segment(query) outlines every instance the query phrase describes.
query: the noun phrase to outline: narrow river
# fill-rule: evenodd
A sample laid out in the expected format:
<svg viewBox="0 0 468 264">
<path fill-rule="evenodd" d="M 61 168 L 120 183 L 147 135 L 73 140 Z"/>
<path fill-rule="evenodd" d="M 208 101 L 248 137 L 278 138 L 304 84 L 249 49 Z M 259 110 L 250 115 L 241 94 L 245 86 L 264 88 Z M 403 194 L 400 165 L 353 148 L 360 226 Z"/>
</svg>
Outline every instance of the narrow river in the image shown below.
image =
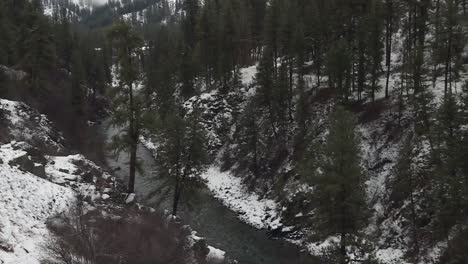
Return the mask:
<svg viewBox="0 0 468 264">
<path fill-rule="evenodd" d="M 248 225 L 239 220 L 235 213 L 223 206 L 221 202 L 214 198 L 206 187 L 198 188 L 196 195 L 197 199 L 188 206 L 183 206 L 180 214 L 184 222 L 190 225 L 200 236 L 205 237 L 209 245 L 225 250 L 231 258 L 235 259 L 241 264 L 312 264 L 318 262 L 295 246 L 282 240 L 271 240 L 265 230 L 259 230 Z M 163 179 L 159 179 L 157 173 L 157 163 L 150 151 L 140 145 L 138 152 L 138 157 L 141 162 L 141 173 L 137 173 L 136 188 L 137 196 L 141 202 L 147 205 L 165 210 L 170 208 L 170 197 L 157 194 L 161 186 Z M 107 152 L 106 159 L 107 164 L 122 180 L 126 180 L 128 173 L 128 155 L 124 154 L 114 157 Z M 116 129 L 101 125 L 98 131 L 102 141 L 108 141 L 117 133 Z"/>
</svg>

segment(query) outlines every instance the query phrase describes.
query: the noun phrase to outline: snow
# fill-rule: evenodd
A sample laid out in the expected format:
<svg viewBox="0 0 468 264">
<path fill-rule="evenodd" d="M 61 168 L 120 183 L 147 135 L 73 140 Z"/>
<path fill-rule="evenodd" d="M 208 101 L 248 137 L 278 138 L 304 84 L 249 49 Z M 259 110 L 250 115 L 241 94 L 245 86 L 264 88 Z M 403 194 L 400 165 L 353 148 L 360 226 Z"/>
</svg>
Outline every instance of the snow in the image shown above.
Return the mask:
<svg viewBox="0 0 468 264">
<path fill-rule="evenodd" d="M 51 162 L 46 166 L 46 174 L 48 174 L 52 181 L 59 184 L 64 183 L 68 181 L 76 181 L 78 176 L 74 174 L 78 168 L 71 162 L 76 158 L 81 158 L 81 156 L 77 155 L 76 156 L 58 157 L 50 157 Z"/>
<path fill-rule="evenodd" d="M 142 11 L 138 12 L 130 13 L 122 15 L 123 19 L 127 21 L 136 22 L 140 24 L 144 24 L 146 20 L 145 17 L 146 19 L 145 13 Z"/>
<path fill-rule="evenodd" d="M 408 262 L 403 261 L 404 256 L 404 252 L 402 250 L 398 249 L 390 248 L 386 248 L 388 249 L 381 249 L 377 251 L 376 256 L 381 262 L 388 264 L 404 264 Z"/>
<path fill-rule="evenodd" d="M 88 160 L 82 155 L 71 155 L 69 156 L 51 157 L 47 157 L 49 161 L 45 169 L 50 181 L 62 185 L 69 185 L 73 184 L 75 187 L 74 189 L 81 195 L 87 196 L 93 200 L 97 199 L 102 198 L 100 191 L 97 190 L 95 185 L 96 179 L 93 175 L 92 182 L 86 182 L 80 181 L 82 175 L 80 171 L 76 165 L 77 163 L 84 164 L 90 168 L 99 171 L 99 167 L 92 162 Z M 107 173 L 104 173 L 101 175 L 103 179 L 107 179 L 108 175 Z"/>
<path fill-rule="evenodd" d="M 207 263 L 214 264 L 218 264 L 225 263 L 226 257 L 226 252 L 208 245 L 207 246 L 207 247 L 209 251 L 206 257 L 206 259 Z M 197 232 L 196 231 L 192 231 L 190 236 L 188 237 L 191 241 L 191 246 L 193 246 L 196 242 L 204 240 L 205 238 L 198 236 Z"/>
<path fill-rule="evenodd" d="M 136 196 L 135 193 L 130 193 L 132 194 L 129 194 L 125 201 L 126 204 L 128 204 L 132 203 L 135 199 Z"/>
<path fill-rule="evenodd" d="M 242 83 L 247 86 L 248 86 L 254 83 L 255 77 L 257 73 L 257 65 L 252 65 L 252 66 L 245 68 L 240 69 L 240 71 L 242 78 Z"/>
<path fill-rule="evenodd" d="M 309 252 L 313 255 L 319 255 L 325 250 L 332 247 L 332 246 L 337 244 L 341 241 L 340 240 L 338 237 L 332 236 L 319 243 L 311 243 L 307 245 L 307 248 Z"/>
<path fill-rule="evenodd" d="M 12 141 L 7 144 L 0 145 L 0 263 L 11 264 L 39 264 L 45 258 L 44 247 L 51 235 L 46 225 L 47 220 L 51 217 L 68 210 L 74 204 L 76 195 L 80 193 L 95 197 L 101 197 L 93 183 L 79 182 L 82 171 L 76 166 L 77 162 L 92 170 L 97 169 L 97 166 L 80 155 L 62 156 L 45 156 L 46 164 L 34 163 L 35 166 L 45 166 L 47 179 L 43 179 L 26 171 L 21 170 L 20 166 L 8 164 L 13 160 L 29 155 L 22 147 L 40 146 L 52 153 L 65 149 L 60 142 L 64 140 L 46 117 L 23 103 L 0 99 L 0 109 L 3 122 L 6 126 L 4 131 L 8 133 L 4 139 Z M 103 179 L 111 175 L 103 174 Z M 13 140 L 25 140 L 26 142 Z"/>
<path fill-rule="evenodd" d="M 225 252 L 216 248 L 209 246 L 208 245 L 209 252 L 206 258 L 207 262 L 210 263 L 216 264 L 223 263 L 225 259 Z"/>
<path fill-rule="evenodd" d="M 207 186 L 216 198 L 223 202 L 223 204 L 232 210 L 238 213 L 238 217 L 243 221 L 259 229 L 266 228 L 277 228 L 281 226 L 280 220 L 278 212 L 279 212 L 280 205 L 272 199 L 260 198 L 257 194 L 250 192 L 242 182 L 241 178 L 235 176 L 228 172 L 221 172 L 219 168 L 215 167 L 210 167 L 206 172 L 201 175 L 201 178 L 205 180 Z"/>
<path fill-rule="evenodd" d="M 44 245 L 51 236 L 45 222 L 51 217 L 68 210 L 74 203 L 77 194 L 85 195 L 94 200 L 99 198 L 105 200 L 111 197 L 107 194 L 101 194 L 95 189 L 94 180 L 90 183 L 79 181 L 82 173 L 77 166 L 77 162 L 92 170 L 100 168 L 93 163 L 87 160 L 82 155 L 58 156 L 47 156 L 47 162 L 45 169 L 48 180 L 42 178 L 9 165 L 9 161 L 28 154 L 24 151 L 16 148 L 22 142 L 13 142 L 0 146 L 0 255 L 0 263 L 17 264 L 39 264 L 44 257 Z M 108 175 L 103 173 L 102 178 L 106 179 Z M 12 249 L 4 251 L 1 248 Z M 109 192 L 109 187 L 104 190 Z"/>
<path fill-rule="evenodd" d="M 20 103 L 13 101 L 6 100 L 2 99 L 0 99 L 0 109 L 1 109 L 8 112 L 7 118 L 8 118 L 10 122 L 14 125 L 18 124 L 22 120 L 20 117 L 19 111 L 18 110 L 20 106 Z"/>
<path fill-rule="evenodd" d="M 25 104 L 20 102 L 13 101 L 2 99 L 0 99 L 0 116 L 5 117 L 8 130 L 12 137 L 20 139 L 34 145 L 34 143 L 40 142 L 48 148 L 58 151 L 62 150 L 65 146 L 61 143 L 65 141 L 60 133 L 55 132 L 52 124 L 45 115 L 39 113 Z"/>
<path fill-rule="evenodd" d="M 100 5 L 101 5 L 108 2 L 107 0 L 68 0 L 67 2 L 71 5 L 75 5 L 81 9 L 88 9 L 92 10 L 93 6 Z M 42 5 L 44 10 L 44 14 L 48 16 L 52 16 L 54 11 L 54 5 L 58 4 L 62 4 L 66 1 L 54 0 L 42 0 Z"/>
<path fill-rule="evenodd" d="M 23 151 L 13 149 L 11 143 L 0 147 L 0 158 L 3 162 L 0 167 L 0 244 L 4 247 L 11 248 L 12 252 L 0 250 L 0 262 L 11 264 L 39 264 L 42 257 L 42 251 L 41 247 L 49 235 L 49 233 L 45 223 L 48 218 L 67 209 L 73 202 L 75 194 L 71 189 L 53 183 L 8 165 L 7 161 L 15 158 L 24 155 Z"/>
</svg>

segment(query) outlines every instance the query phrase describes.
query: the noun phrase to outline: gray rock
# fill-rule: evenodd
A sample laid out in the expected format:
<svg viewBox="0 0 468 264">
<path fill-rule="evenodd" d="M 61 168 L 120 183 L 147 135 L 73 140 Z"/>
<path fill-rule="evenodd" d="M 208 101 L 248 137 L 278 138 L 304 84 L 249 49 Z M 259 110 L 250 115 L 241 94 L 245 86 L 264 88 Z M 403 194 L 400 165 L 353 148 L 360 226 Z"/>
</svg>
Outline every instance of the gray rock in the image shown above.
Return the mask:
<svg viewBox="0 0 468 264">
<path fill-rule="evenodd" d="M 47 179 L 45 168 L 44 164 L 39 163 L 35 163 L 31 157 L 31 156 L 27 155 L 23 155 L 10 161 L 9 164 L 11 166 L 16 166 L 20 169 L 27 172 L 31 173 L 41 178 L 46 179 Z"/>
</svg>

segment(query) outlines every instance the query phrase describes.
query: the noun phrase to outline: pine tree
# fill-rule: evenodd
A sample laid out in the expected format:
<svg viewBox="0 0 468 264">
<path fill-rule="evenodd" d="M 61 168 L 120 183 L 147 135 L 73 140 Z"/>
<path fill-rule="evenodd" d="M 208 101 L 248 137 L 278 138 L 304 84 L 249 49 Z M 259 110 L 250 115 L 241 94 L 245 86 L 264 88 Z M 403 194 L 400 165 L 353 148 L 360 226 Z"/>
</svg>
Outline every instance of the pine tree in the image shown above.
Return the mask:
<svg viewBox="0 0 468 264">
<path fill-rule="evenodd" d="M 447 95 L 439 108 L 437 118 L 438 120 L 436 130 L 438 142 L 436 151 L 438 161 L 436 163 L 434 187 L 436 208 L 436 218 L 434 231 L 445 239 L 450 249 L 450 229 L 463 218 L 463 210 L 459 210 L 465 207 L 466 195 L 464 184 L 465 180 L 462 173 L 463 162 L 459 163 L 465 158 L 461 158 L 460 153 L 463 153 L 463 145 L 461 127 L 463 121 L 460 104 L 459 104 L 455 95 Z"/>
<path fill-rule="evenodd" d="M 368 211 L 366 200 L 366 196 L 364 183 L 366 179 L 365 175 L 360 165 L 360 158 L 359 141 L 358 136 L 355 131 L 355 120 L 354 116 L 343 108 L 339 106 L 331 115 L 329 133 L 326 144 L 324 147 L 323 160 L 319 163 L 323 169 L 323 173 L 318 173 L 313 176 L 311 180 L 315 183 L 316 191 L 314 197 L 318 203 L 314 218 L 317 223 L 317 230 L 321 230 L 326 236 L 335 235 L 340 236 L 340 244 L 339 248 L 340 256 L 340 263 L 348 263 L 348 253 L 346 249 L 353 237 L 358 235 L 360 229 L 367 223 Z"/>
<path fill-rule="evenodd" d="M 119 68 L 119 87 L 113 89 L 113 99 L 114 111 L 111 117 L 111 124 L 119 128 L 123 128 L 124 132 L 113 137 L 112 147 L 119 152 L 123 150 L 129 150 L 130 154 L 128 188 L 128 193 L 133 193 L 135 185 L 135 178 L 137 163 L 137 149 L 142 128 L 144 124 L 145 109 L 143 109 L 143 100 L 142 95 L 135 90 L 135 84 L 140 76 L 137 53 L 142 44 L 140 36 L 134 31 L 130 25 L 120 19 L 109 31 L 109 38 L 113 43 L 118 53 L 117 60 Z"/>
<path fill-rule="evenodd" d="M 179 62 L 177 43 L 180 43 L 177 36 L 168 28 L 162 27 L 158 35 L 158 41 L 150 43 L 149 61 L 146 65 L 147 84 L 144 91 L 149 103 L 153 109 L 157 110 L 159 116 L 164 120 L 171 112 L 176 111 L 175 106 L 175 100 L 174 95 L 176 91 L 177 73 Z"/>
<path fill-rule="evenodd" d="M 382 88 L 379 86 L 379 80 L 382 75 L 382 71 L 381 67 L 382 59 L 384 55 L 383 48 L 383 38 L 382 34 L 383 30 L 382 9 L 382 3 L 378 0 L 373 0 L 370 4 L 370 10 L 367 16 L 367 25 L 368 31 L 367 46 L 369 61 L 369 68 L 370 82 L 369 87 L 371 99 L 373 101 L 375 101 L 375 93 Z M 385 92 L 388 94 L 388 91 Z"/>
<path fill-rule="evenodd" d="M 72 105 L 76 114 L 80 116 L 84 114 L 84 106 L 86 98 L 85 99 L 86 92 L 83 87 L 84 79 L 85 79 L 84 75 L 84 71 L 83 67 L 81 53 L 80 55 L 79 49 L 75 49 L 72 56 L 72 65 L 71 69 L 72 77 L 71 83 L 72 81 L 71 94 L 72 98 L 71 99 Z"/>
<path fill-rule="evenodd" d="M 419 218 L 416 209 L 416 204 L 417 200 L 415 192 L 418 186 L 418 180 L 414 166 L 412 162 L 416 154 L 414 150 L 418 148 L 414 144 L 415 139 L 413 134 L 410 134 L 405 141 L 404 147 L 401 152 L 397 163 L 395 177 L 392 183 L 392 187 L 394 199 L 401 201 L 408 199 L 409 201 L 409 217 L 411 224 L 411 235 L 412 251 L 417 258 L 420 250 L 419 233 L 419 229 L 417 225 L 417 222 Z"/>
<path fill-rule="evenodd" d="M 385 17 L 385 57 L 386 75 L 385 94 L 385 98 L 389 98 L 389 84 L 392 64 L 391 66 L 391 60 L 393 36 L 395 28 L 395 11 L 396 5 L 394 0 L 385 0 L 385 10 L 386 8 Z"/>
<path fill-rule="evenodd" d="M 185 116 L 181 110 L 170 113 L 164 120 L 160 119 L 159 125 L 156 129 L 157 133 L 157 138 L 160 143 L 158 150 L 158 156 L 161 157 L 161 171 L 163 175 L 170 178 L 174 184 L 173 193 L 172 214 L 177 215 L 182 194 L 191 190 L 190 181 L 194 179 L 203 172 L 206 162 L 206 142 L 203 129 L 200 122 L 199 110 L 195 106 Z"/>
<path fill-rule="evenodd" d="M 454 80 L 458 75 L 461 68 L 457 64 L 457 60 L 460 60 L 461 54 L 463 51 L 464 46 L 462 29 L 461 16 L 458 11 L 458 1 L 452 0 L 445 0 L 445 7 L 442 12 L 441 29 L 441 39 L 443 43 L 441 55 L 442 55 L 444 64 L 444 89 L 445 95 L 453 92 L 452 84 Z"/>
<path fill-rule="evenodd" d="M 0 4 L 0 64 L 7 65 L 12 65 L 14 61 L 15 57 L 15 53 L 13 48 L 14 38 L 13 32 L 14 26 L 11 21 L 7 14 L 8 10 L 7 9 L 7 5 L 2 1 Z"/>
<path fill-rule="evenodd" d="M 257 73 L 255 77 L 255 81 L 257 82 L 258 88 L 256 99 L 260 107 L 266 107 L 268 115 L 268 120 L 271 126 L 271 130 L 275 137 L 278 136 L 276 124 L 277 121 L 274 106 L 275 94 L 276 77 L 273 59 L 274 58 L 273 51 L 268 45 L 264 50 L 262 56 L 261 60 L 257 69 Z"/>
<path fill-rule="evenodd" d="M 184 7 L 185 15 L 183 19 L 182 23 L 184 38 L 184 44 L 182 48 L 183 59 L 180 67 L 182 87 L 181 88 L 182 95 L 187 98 L 195 94 L 196 92 L 195 86 L 194 79 L 197 73 L 197 63 L 193 60 L 195 59 L 194 54 L 195 48 L 197 44 L 196 31 L 196 25 L 199 9 L 199 0 L 184 0 Z"/>
<path fill-rule="evenodd" d="M 327 71 L 329 78 L 329 82 L 330 86 L 336 89 L 340 98 L 344 100 L 348 100 L 350 93 L 349 81 L 347 81 L 351 66 L 351 59 L 346 40 L 342 39 L 338 41 L 329 50 L 326 57 L 326 64 Z"/>
<path fill-rule="evenodd" d="M 33 20 L 31 28 L 27 29 L 29 33 L 24 43 L 26 52 L 22 60 L 24 66 L 30 76 L 31 88 L 37 92 L 45 80 L 48 73 L 55 68 L 56 56 L 55 47 L 50 26 L 46 18 L 39 14 L 40 10 L 34 9 L 30 9 L 30 15 Z"/>
</svg>

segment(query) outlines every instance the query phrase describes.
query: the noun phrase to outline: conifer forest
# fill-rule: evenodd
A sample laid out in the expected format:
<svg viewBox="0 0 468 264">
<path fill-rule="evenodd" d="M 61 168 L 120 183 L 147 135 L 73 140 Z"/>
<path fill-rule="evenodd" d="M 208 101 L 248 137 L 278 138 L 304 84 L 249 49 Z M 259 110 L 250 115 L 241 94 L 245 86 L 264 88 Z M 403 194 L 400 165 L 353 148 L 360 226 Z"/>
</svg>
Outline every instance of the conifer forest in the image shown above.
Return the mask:
<svg viewBox="0 0 468 264">
<path fill-rule="evenodd" d="M 0 0 L 0 264 L 409 264 L 468 264 L 468 2 L 464 0 Z"/>
</svg>

